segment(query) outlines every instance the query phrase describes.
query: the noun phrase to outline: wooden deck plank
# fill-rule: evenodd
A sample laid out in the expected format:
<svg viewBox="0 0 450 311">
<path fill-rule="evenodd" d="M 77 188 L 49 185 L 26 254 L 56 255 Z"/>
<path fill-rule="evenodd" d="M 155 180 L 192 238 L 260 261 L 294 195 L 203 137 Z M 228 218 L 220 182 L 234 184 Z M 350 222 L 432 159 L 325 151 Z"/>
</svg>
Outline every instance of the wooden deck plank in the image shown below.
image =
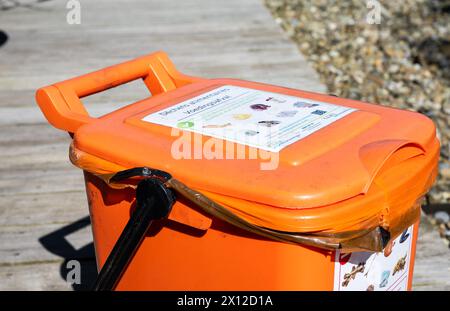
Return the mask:
<svg viewBox="0 0 450 311">
<path fill-rule="evenodd" d="M 433 227 L 426 216 L 422 216 L 417 246 L 413 282 L 413 290 L 450 290 L 450 250 L 443 240 L 440 237 L 435 227 Z"/>
<path fill-rule="evenodd" d="M 39 226 L 53 224 L 67 224 L 84 217 L 88 215 L 88 207 L 86 201 L 86 195 L 84 189 L 79 190 L 73 190 L 61 192 L 18 194 L 7 196 L 0 196 L 0 206 L 4 206 L 5 208 L 0 209 L 0 226 L 4 228 L 7 227 L 15 227 L 24 228 L 32 226 Z M 55 203 L 55 198 L 65 198 L 59 200 Z"/>
<path fill-rule="evenodd" d="M 83 218 L 84 222 L 83 226 L 75 226 L 77 230 L 64 229 L 79 219 L 73 219 L 69 224 L 65 223 L 58 223 L 28 226 L 8 226 L 1 229 L 0 236 L 2 243 L 0 249 L 0 267 L 10 265 L 28 264 L 51 261 L 55 262 L 67 257 L 73 259 L 88 257 L 92 259 L 92 254 L 80 254 L 76 251 L 91 243 L 92 239 L 89 221 Z"/>
<path fill-rule="evenodd" d="M 0 291 L 11 290 L 34 290 L 32 291 L 41 290 L 69 290 L 72 288 L 66 284 L 68 283 L 63 283 L 60 273 L 59 267 L 62 263 L 62 260 L 57 262 L 35 263 L 26 265 L 22 265 L 0 266 L 0 278 L 3 282 L 0 282 Z"/>
</svg>

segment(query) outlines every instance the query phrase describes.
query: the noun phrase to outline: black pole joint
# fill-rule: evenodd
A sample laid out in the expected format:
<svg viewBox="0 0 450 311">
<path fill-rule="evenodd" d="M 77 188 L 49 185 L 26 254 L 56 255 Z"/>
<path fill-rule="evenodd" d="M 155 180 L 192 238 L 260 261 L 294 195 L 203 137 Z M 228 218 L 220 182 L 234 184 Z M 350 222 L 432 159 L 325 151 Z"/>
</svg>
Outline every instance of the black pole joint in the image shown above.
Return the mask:
<svg viewBox="0 0 450 311">
<path fill-rule="evenodd" d="M 141 180 L 138 184 L 136 190 L 136 208 L 129 220 L 99 273 L 95 283 L 93 289 L 98 291 L 113 290 L 116 286 L 135 254 L 144 239 L 147 232 L 153 220 L 163 219 L 168 216 L 175 201 L 175 196 L 173 192 L 165 186 L 163 181 L 159 178 L 152 177 Z"/>
</svg>

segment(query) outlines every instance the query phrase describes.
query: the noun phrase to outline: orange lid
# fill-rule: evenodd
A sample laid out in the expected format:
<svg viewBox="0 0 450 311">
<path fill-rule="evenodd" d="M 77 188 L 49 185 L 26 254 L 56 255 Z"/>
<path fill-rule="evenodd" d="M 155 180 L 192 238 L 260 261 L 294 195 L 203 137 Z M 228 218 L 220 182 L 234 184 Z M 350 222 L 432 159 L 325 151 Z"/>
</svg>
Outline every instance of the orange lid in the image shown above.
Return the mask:
<svg viewBox="0 0 450 311">
<path fill-rule="evenodd" d="M 258 83 L 229 79 L 202 79 L 185 76 L 177 72 L 164 53 L 159 52 L 143 58 L 49 86 L 38 91 L 37 100 L 50 122 L 57 127 L 74 133 L 74 146 L 84 152 L 124 167 L 146 166 L 166 171 L 189 186 L 213 195 L 289 209 L 308 209 L 331 205 L 366 194 L 370 190 L 374 191 L 374 181 L 379 174 L 391 170 L 401 174 L 398 164 L 411 159 L 422 159 L 416 167 L 417 171 L 430 170 L 430 163 L 437 163 L 436 153 L 439 147 L 433 122 L 421 114 L 330 96 Z M 154 95 L 96 119 L 88 116 L 78 98 L 136 79 L 142 77 Z M 184 147 L 184 158 L 178 159 L 181 134 L 202 131 L 207 134 L 196 140 L 192 137 L 190 154 Z M 251 136 L 263 134 L 272 140 L 254 141 Z M 225 137 L 226 141 L 221 146 L 214 137 Z M 245 150 L 241 159 L 237 158 L 237 150 Z M 427 189 L 417 189 L 415 196 L 421 195 Z M 221 154 L 225 159 L 210 158 Z M 241 123 L 250 127 L 233 127 Z M 174 134 L 173 128 L 178 128 L 180 132 Z"/>
</svg>

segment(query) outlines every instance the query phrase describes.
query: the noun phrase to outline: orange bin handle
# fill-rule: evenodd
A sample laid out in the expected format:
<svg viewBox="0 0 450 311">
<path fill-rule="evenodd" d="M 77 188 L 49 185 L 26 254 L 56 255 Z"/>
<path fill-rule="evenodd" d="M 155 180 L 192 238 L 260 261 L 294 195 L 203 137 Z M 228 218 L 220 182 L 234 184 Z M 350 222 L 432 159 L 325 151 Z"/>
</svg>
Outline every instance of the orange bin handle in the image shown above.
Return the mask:
<svg viewBox="0 0 450 311">
<path fill-rule="evenodd" d="M 121 85 L 140 78 L 143 79 L 147 87 L 153 95 L 169 91 L 190 83 L 202 80 L 199 78 L 187 76 L 178 72 L 173 64 L 164 52 L 159 51 L 133 60 L 112 66 L 90 73 L 74 78 L 53 84 L 39 89 L 36 94 L 36 100 L 42 111 L 50 124 L 57 128 L 73 133 L 82 125 L 86 124 L 94 120 L 88 113 L 80 99 L 87 96 Z"/>
</svg>

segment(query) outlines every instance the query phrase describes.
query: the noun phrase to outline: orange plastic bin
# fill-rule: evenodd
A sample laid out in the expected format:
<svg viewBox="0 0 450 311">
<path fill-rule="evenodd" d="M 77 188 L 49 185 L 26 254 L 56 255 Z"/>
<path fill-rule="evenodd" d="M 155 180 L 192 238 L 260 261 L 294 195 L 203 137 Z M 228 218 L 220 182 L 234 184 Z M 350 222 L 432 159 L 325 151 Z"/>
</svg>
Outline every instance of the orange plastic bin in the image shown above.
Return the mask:
<svg viewBox="0 0 450 311">
<path fill-rule="evenodd" d="M 39 89 L 35 98 L 48 121 L 54 126 L 73 135 L 69 159 L 84 171 L 98 267 L 101 268 L 135 208 L 135 182 L 114 184 L 109 181 L 113 173 L 135 167 L 150 167 L 170 173 L 173 178 L 206 197 L 251 227 L 268 234 L 260 234 L 235 226 L 225 218 L 216 217 L 178 191 L 176 201 L 168 217 L 153 223 L 117 285 L 117 290 L 405 290 L 411 288 L 421 200 L 436 178 L 439 146 L 433 122 L 421 114 L 320 94 L 234 79 L 202 79 L 179 74 L 164 52 L 159 52 Z M 98 118 L 90 117 L 79 99 L 136 79 L 142 79 L 151 93 L 149 97 Z M 177 184 L 166 183 L 169 188 Z"/>
</svg>

